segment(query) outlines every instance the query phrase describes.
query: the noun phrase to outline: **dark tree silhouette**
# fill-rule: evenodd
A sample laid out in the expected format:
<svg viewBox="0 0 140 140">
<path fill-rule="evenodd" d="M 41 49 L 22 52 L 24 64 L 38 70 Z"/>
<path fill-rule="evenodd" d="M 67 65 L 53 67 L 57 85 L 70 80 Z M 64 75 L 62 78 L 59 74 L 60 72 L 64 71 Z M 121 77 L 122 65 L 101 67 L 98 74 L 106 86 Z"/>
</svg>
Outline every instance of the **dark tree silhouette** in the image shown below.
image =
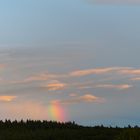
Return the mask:
<svg viewBox="0 0 140 140">
<path fill-rule="evenodd" d="M 89 127 L 80 126 L 74 122 L 66 122 L 46 121 L 47 120 L 42 121 L 38 120 L 32 120 L 22 121 L 24 120 L 19 121 L 15 120 L 16 121 L 5 120 L 4 122 L 0 120 L 0 140 L 140 140 L 140 129 L 138 126 L 132 127 L 130 125 L 126 128 L 122 128 L 116 127 L 114 128 L 110 126 L 108 127 L 104 127 L 103 125 L 99 126 Z"/>
</svg>

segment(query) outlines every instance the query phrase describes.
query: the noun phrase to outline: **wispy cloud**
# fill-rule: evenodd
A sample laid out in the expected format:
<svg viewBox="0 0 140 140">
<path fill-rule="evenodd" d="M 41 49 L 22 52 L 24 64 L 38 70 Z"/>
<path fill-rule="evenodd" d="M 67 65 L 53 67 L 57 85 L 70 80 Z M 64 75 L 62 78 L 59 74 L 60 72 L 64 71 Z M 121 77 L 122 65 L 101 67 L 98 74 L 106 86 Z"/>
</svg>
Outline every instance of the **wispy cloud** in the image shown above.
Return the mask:
<svg viewBox="0 0 140 140">
<path fill-rule="evenodd" d="M 31 76 L 30 76 L 22 80 L 12 81 L 10 82 L 13 84 L 21 84 L 33 82 L 38 81 L 46 81 L 52 79 L 50 78 L 55 78 L 56 76 L 52 74 L 46 73 L 41 73 L 43 74 L 39 74 Z"/>
<path fill-rule="evenodd" d="M 38 74 L 31 76 L 28 77 L 23 79 L 24 80 L 18 80 L 9 82 L 12 84 L 22 84 L 36 82 L 43 81 L 47 81 L 55 79 L 64 78 L 65 78 L 69 75 L 63 74 L 54 74 L 47 72 L 43 72 L 45 73 Z"/>
<path fill-rule="evenodd" d="M 122 72 L 124 70 L 128 70 L 132 68 L 129 67 L 106 67 L 102 68 L 96 68 L 90 69 L 80 70 L 74 71 L 70 73 L 70 76 L 75 76 L 79 77 L 82 76 L 93 75 L 106 74 L 114 72 L 120 72 L 118 71 Z"/>
<path fill-rule="evenodd" d="M 134 76 L 140 76 L 140 69 L 131 67 L 107 67 L 103 68 L 96 68 L 90 69 L 80 70 L 74 71 L 70 73 L 70 76 L 77 77 L 81 77 L 83 76 L 94 75 L 109 74 L 114 73 L 112 74 L 117 74 L 117 76 L 120 75 L 120 77 L 123 73 L 123 75 Z"/>
<path fill-rule="evenodd" d="M 68 95 L 71 97 L 76 97 L 77 95 L 78 94 L 72 93 Z"/>
<path fill-rule="evenodd" d="M 70 104 L 85 103 L 101 103 L 105 100 L 102 98 L 98 97 L 91 94 L 86 94 L 82 96 L 71 96 L 71 98 L 62 100 L 54 100 L 51 102 L 55 102 L 58 103 L 56 102 L 63 104 Z"/>
<path fill-rule="evenodd" d="M 128 89 L 132 87 L 133 87 L 133 85 L 127 84 L 94 84 L 88 85 L 84 84 L 86 85 L 83 84 L 82 86 L 77 86 L 77 88 L 82 89 L 86 89 L 99 88 L 111 89 L 124 90 Z"/>
<path fill-rule="evenodd" d="M 130 88 L 134 86 L 134 83 L 128 84 L 126 83 L 129 83 L 133 78 L 133 81 L 139 80 L 140 79 L 135 77 L 140 77 L 140 70 L 139 68 L 127 67 L 98 67 L 96 68 L 87 69 L 81 70 L 77 70 L 69 72 L 61 73 L 53 73 L 45 72 L 40 74 L 36 74 L 32 76 L 27 77 L 20 80 L 20 79 L 16 81 L 9 81 L 8 85 L 9 84 L 15 84 L 14 86 L 17 84 L 27 84 L 29 83 L 33 85 L 34 84 L 33 88 L 34 87 L 38 87 L 43 89 L 44 88 L 49 91 L 55 91 L 62 90 L 66 89 L 67 91 L 73 89 L 78 90 L 94 88 L 101 88 L 112 89 L 125 90 Z M 96 76 L 96 78 L 94 79 L 89 76 Z M 118 83 L 120 84 L 114 84 L 114 81 Z M 6 83 L 8 81 L 2 81 Z M 66 83 L 64 82 L 60 82 L 62 81 L 66 81 Z M 80 82 L 79 80 L 80 77 Z M 103 80 L 106 79 L 108 80 Z M 112 84 L 107 84 L 110 83 Z"/>
<path fill-rule="evenodd" d="M 0 69 L 2 69 L 6 67 L 5 64 L 0 64 Z"/>
<path fill-rule="evenodd" d="M 0 101 L 8 102 L 12 101 L 18 97 L 16 96 L 0 96 Z"/>
<path fill-rule="evenodd" d="M 97 85 L 94 87 L 99 88 L 113 89 L 125 90 L 130 88 L 134 86 L 126 84 L 117 85 L 109 84 L 108 84 L 100 84 L 102 85 Z"/>
<path fill-rule="evenodd" d="M 6 65 L 5 67 L 5 64 L 0 64 L 0 71 L 4 69 L 5 69 Z"/>
<path fill-rule="evenodd" d="M 51 91 L 63 90 L 66 86 L 66 84 L 65 83 L 61 83 L 60 81 L 55 80 L 47 84 L 42 86 L 42 87 L 47 89 Z"/>
<path fill-rule="evenodd" d="M 82 77 L 90 75 L 98 75 L 109 74 L 113 74 L 117 76 L 119 75 L 121 76 L 122 74 L 132 76 L 136 75 L 140 75 L 140 69 L 136 69 L 131 67 L 104 67 L 102 68 L 96 68 L 80 70 L 76 70 L 69 73 L 63 73 L 59 74 L 59 73 L 57 74 L 46 72 L 43 73 L 43 72 L 40 74 L 36 74 L 23 79 L 23 80 L 12 81 L 9 83 L 14 84 L 21 84 L 33 82 L 38 81 L 46 81 L 58 79 L 67 78 L 67 79 L 69 78 L 78 77 Z"/>
<path fill-rule="evenodd" d="M 98 68 L 92 69 L 80 70 L 74 71 L 69 74 L 72 76 L 85 76 L 93 74 L 102 74 L 110 72 L 119 68 L 112 67 L 108 67 L 106 68 Z"/>
<path fill-rule="evenodd" d="M 140 81 L 140 77 L 135 77 L 130 79 L 133 81 Z"/>
<path fill-rule="evenodd" d="M 119 73 L 129 75 L 140 75 L 140 69 L 130 68 L 125 69 L 127 68 L 125 68 L 120 70 L 119 69 Z"/>
</svg>

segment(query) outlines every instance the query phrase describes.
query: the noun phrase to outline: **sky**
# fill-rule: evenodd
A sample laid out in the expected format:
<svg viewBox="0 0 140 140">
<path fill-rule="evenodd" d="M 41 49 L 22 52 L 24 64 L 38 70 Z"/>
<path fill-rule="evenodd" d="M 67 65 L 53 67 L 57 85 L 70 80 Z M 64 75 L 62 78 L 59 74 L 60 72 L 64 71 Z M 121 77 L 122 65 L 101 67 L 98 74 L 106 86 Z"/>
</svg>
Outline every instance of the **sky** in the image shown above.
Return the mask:
<svg viewBox="0 0 140 140">
<path fill-rule="evenodd" d="M 34 119 L 64 121 L 75 121 L 80 124 L 85 125 L 99 125 L 101 124 L 114 126 L 140 125 L 140 109 L 139 111 L 140 101 L 140 51 L 140 0 L 23 0 L 1 0 L 0 3 L 0 87 L 0 119 L 7 119 Z"/>
</svg>

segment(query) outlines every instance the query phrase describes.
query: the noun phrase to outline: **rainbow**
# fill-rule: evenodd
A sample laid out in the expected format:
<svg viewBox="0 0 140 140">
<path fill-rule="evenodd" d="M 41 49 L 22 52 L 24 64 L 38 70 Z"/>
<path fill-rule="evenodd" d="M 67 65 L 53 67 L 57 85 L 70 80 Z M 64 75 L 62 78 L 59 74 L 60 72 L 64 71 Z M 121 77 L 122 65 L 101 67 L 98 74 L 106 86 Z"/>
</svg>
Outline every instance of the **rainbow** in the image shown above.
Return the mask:
<svg viewBox="0 0 140 140">
<path fill-rule="evenodd" d="M 64 109 L 65 108 L 61 108 L 63 107 L 59 104 L 61 103 L 56 102 L 55 103 L 51 103 L 48 108 L 48 116 L 50 120 L 52 120 L 62 122 L 66 121 L 66 113 Z"/>
</svg>

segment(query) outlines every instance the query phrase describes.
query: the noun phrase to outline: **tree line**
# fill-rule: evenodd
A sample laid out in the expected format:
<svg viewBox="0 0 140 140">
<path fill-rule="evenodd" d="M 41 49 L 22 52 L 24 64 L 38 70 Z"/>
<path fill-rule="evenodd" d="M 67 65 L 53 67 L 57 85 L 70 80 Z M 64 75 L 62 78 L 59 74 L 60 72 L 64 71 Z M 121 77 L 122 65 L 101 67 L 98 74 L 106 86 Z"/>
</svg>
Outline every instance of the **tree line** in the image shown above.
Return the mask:
<svg viewBox="0 0 140 140">
<path fill-rule="evenodd" d="M 102 126 L 104 125 L 98 126 L 89 127 L 79 125 L 74 122 L 63 122 L 49 121 L 43 120 L 45 121 L 35 120 L 25 120 L 27 121 L 22 120 L 18 121 L 17 120 L 13 121 L 9 120 L 2 121 L 1 119 L 0 124 L 0 140 L 140 140 L 140 128 L 137 126 L 133 127 L 129 126 L 124 128 L 116 127 L 108 127 Z"/>
</svg>

